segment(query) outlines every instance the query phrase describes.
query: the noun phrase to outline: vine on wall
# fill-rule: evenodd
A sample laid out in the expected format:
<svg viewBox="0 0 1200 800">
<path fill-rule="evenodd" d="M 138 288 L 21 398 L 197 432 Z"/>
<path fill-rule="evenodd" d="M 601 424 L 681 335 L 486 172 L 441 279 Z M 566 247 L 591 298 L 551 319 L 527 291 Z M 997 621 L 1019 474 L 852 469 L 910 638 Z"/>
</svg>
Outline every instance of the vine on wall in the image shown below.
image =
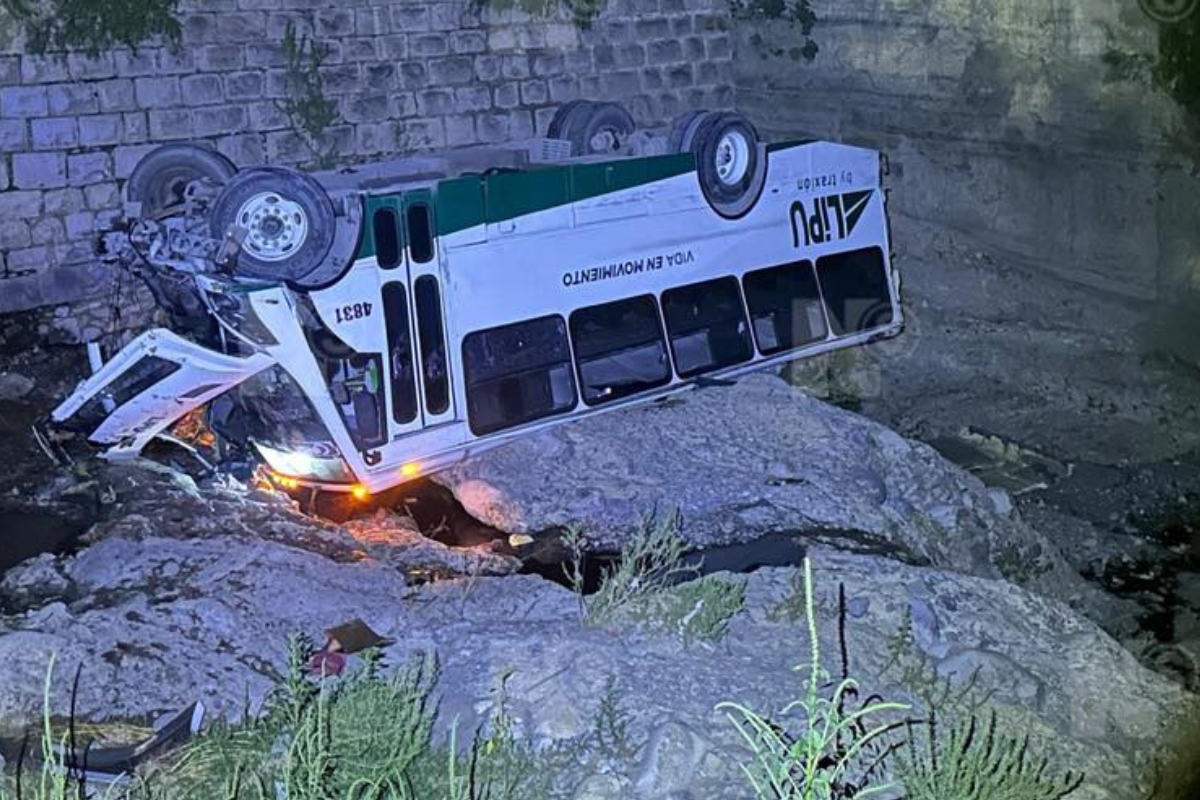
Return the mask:
<svg viewBox="0 0 1200 800">
<path fill-rule="evenodd" d="M 1200 8 L 1195 12 L 1176 22 L 1158 22 L 1159 32 L 1157 51 L 1153 52 L 1138 51 L 1118 46 L 1112 33 L 1108 31 L 1109 45 L 1100 57 L 1106 67 L 1108 80 L 1149 84 L 1165 92 L 1189 114 L 1194 126 L 1200 128 Z"/>
<path fill-rule="evenodd" d="M 812 62 L 819 52 L 819 47 L 811 34 L 818 20 L 809 0 L 729 0 L 730 12 L 735 19 L 754 21 L 784 21 L 792 28 L 797 30 L 804 43 L 798 47 L 785 50 L 781 48 L 771 51 L 772 55 L 792 54 L 794 58 Z M 751 43 L 757 46 L 763 46 L 764 39 L 757 33 L 751 37 Z"/>
<path fill-rule="evenodd" d="M 176 13 L 178 0 L 0 0 L 0 7 L 18 26 L 31 52 L 40 54 L 49 51 L 81 51 L 94 56 L 117 45 L 135 49 L 148 39 L 160 36 L 173 43 L 178 43 L 181 29 Z"/>
<path fill-rule="evenodd" d="M 1156 83 L 1163 88 L 1196 119 L 1200 120 L 1200 11 L 1196 11 L 1181 22 L 1161 25 L 1157 60 L 1153 68 L 1153 76 Z"/>
<path fill-rule="evenodd" d="M 507 10 L 518 10 L 537 18 L 551 17 L 561 8 L 566 10 L 574 23 L 581 28 L 590 28 L 605 6 L 607 0 L 472 0 L 478 8 L 487 7 L 502 11 Z"/>
<path fill-rule="evenodd" d="M 284 58 L 288 93 L 278 104 L 293 129 L 301 138 L 314 157 L 316 166 L 323 169 L 331 167 L 336 161 L 336 143 L 330 140 L 328 130 L 340 121 L 337 104 L 325 96 L 323 80 L 320 69 L 328 55 L 328 48 L 305 35 L 298 35 L 294 25 L 289 22 L 282 43 L 282 53 Z"/>
</svg>

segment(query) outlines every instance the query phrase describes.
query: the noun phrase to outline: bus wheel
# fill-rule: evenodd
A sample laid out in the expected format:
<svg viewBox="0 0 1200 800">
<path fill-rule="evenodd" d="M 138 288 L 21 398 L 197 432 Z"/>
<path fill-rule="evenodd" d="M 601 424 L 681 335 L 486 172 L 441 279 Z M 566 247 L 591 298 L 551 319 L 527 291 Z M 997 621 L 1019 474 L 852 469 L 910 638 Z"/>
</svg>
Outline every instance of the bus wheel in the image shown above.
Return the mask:
<svg viewBox="0 0 1200 800">
<path fill-rule="evenodd" d="M 334 207 L 323 187 L 311 177 L 292 169 L 281 167 L 259 167 L 241 172 L 228 183 L 215 202 L 210 218 L 210 225 L 213 237 L 223 237 L 235 226 L 245 229 L 246 233 L 234 266 L 234 274 L 251 279 L 288 282 L 306 289 L 306 278 L 313 274 L 319 274 L 333 244 L 336 232 Z"/>
<path fill-rule="evenodd" d="M 572 155 L 592 155 L 612 153 L 620 149 L 635 130 L 636 126 L 631 114 L 619 104 L 611 102 L 582 101 L 566 110 L 559 130 L 559 138 L 566 139 L 572 142 Z"/>
<path fill-rule="evenodd" d="M 566 139 L 565 133 L 568 119 L 576 108 L 588 102 L 584 100 L 576 99 L 567 102 L 561 105 L 556 111 L 548 126 L 547 137 L 554 139 Z"/>
<path fill-rule="evenodd" d="M 702 190 L 713 209 L 725 218 L 738 218 L 747 213 L 757 201 L 765 184 L 767 168 L 767 152 L 759 145 L 757 133 L 752 124 L 739 113 L 710 113 L 700 120 L 691 136 L 690 149 L 695 154 L 698 174 Z"/>
<path fill-rule="evenodd" d="M 712 114 L 713 112 L 702 110 L 696 110 L 687 112 L 675 118 L 672 124 L 668 138 L 668 153 L 690 152 L 692 139 L 696 128 L 703 118 Z"/>
<path fill-rule="evenodd" d="M 154 149 L 141 158 L 133 170 L 126 185 L 126 200 L 142 203 L 141 217 L 156 217 L 167 209 L 185 202 L 185 191 L 191 182 L 204 179 L 219 187 L 229 181 L 237 172 L 236 166 L 224 155 L 214 150 L 191 144 L 167 144 Z"/>
</svg>

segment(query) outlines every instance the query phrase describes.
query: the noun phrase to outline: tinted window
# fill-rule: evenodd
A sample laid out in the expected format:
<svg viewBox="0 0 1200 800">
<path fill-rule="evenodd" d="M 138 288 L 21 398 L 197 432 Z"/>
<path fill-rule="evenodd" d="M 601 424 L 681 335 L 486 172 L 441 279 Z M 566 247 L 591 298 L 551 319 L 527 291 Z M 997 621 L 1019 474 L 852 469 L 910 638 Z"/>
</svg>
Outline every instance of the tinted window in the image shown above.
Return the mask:
<svg viewBox="0 0 1200 800">
<path fill-rule="evenodd" d="M 824 338 L 826 326 L 816 279 L 812 265 L 808 260 L 747 273 L 743 280 L 746 302 L 750 312 L 752 325 L 759 350 L 765 355 L 781 352 Z"/>
<path fill-rule="evenodd" d="M 682 377 L 689 377 L 748 360 L 752 357 L 753 351 L 737 279 L 729 277 L 668 290 L 662 294 L 663 313 L 678 373 Z"/>
<path fill-rule="evenodd" d="M 464 339 L 463 352 L 469 420 L 472 431 L 478 436 L 570 410 L 577 401 L 565 321 L 556 315 L 472 333 Z"/>
<path fill-rule="evenodd" d="M 867 330 L 892 323 L 893 317 L 887 274 L 882 249 L 874 247 L 830 255 L 817 260 L 817 272 L 833 332 L 840 336 Z"/>
<path fill-rule="evenodd" d="M 450 402 L 450 393 L 440 294 L 437 279 L 431 276 L 422 276 L 415 281 L 414 289 L 424 386 L 427 411 L 432 414 L 441 414 L 448 410 Z"/>
<path fill-rule="evenodd" d="M 410 256 L 415 263 L 425 263 L 431 260 L 433 255 L 433 236 L 429 206 L 424 202 L 408 205 L 406 213 L 407 227 L 409 236 Z"/>
<path fill-rule="evenodd" d="M 373 215 L 373 230 L 377 261 L 380 267 L 386 269 L 395 268 L 400 262 L 400 253 L 398 219 L 395 210 L 389 207 L 384 207 L 376 210 Z"/>
<path fill-rule="evenodd" d="M 392 417 L 398 424 L 410 423 L 417 416 L 416 382 L 406 292 L 401 283 L 388 283 L 383 289 L 383 300 L 389 351 L 388 356 L 388 369 L 392 392 Z"/>
<path fill-rule="evenodd" d="M 656 302 L 653 296 L 646 296 L 590 307 L 576 311 L 570 318 L 571 337 L 574 344 L 583 401 L 591 405 L 607 402 L 667 383 L 670 379 L 670 367 Z"/>
</svg>

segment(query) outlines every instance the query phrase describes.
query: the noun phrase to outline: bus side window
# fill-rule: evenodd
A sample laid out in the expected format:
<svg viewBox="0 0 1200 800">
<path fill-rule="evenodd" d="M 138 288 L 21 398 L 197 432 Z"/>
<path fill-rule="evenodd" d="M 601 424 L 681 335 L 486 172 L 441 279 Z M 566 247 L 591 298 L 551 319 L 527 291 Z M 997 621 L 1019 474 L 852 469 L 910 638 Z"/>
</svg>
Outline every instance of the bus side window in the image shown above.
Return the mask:
<svg viewBox="0 0 1200 800">
<path fill-rule="evenodd" d="M 754 353 L 737 278 L 733 276 L 666 290 L 662 296 L 662 308 L 678 374 L 686 378 L 749 360 Z"/>
<path fill-rule="evenodd" d="M 877 246 L 825 256 L 817 260 L 817 272 L 833 332 L 839 336 L 855 333 L 890 324 L 894 317 L 886 267 L 882 250 Z"/>
<path fill-rule="evenodd" d="M 381 269 L 392 269 L 400 265 L 400 255 L 399 222 L 396 212 L 393 208 L 385 206 L 377 209 L 372 216 L 372 230 L 374 238 L 377 263 Z"/>
<path fill-rule="evenodd" d="M 429 206 L 426 202 L 417 202 L 408 205 L 406 212 L 406 220 L 410 250 L 410 257 L 414 263 L 427 263 L 433 258 L 433 240 L 432 221 Z"/>
<path fill-rule="evenodd" d="M 392 416 L 396 423 L 405 424 L 413 421 L 417 416 L 416 381 L 413 363 L 413 354 L 406 292 L 403 283 L 393 282 L 385 285 L 382 291 L 386 329 L 388 341 L 388 373 L 392 389 Z"/>
<path fill-rule="evenodd" d="M 812 263 L 806 260 L 798 262 L 749 272 L 743 277 L 743 286 L 759 350 L 764 356 L 792 349 L 825 338 L 826 328 L 819 290 Z"/>
<path fill-rule="evenodd" d="M 668 383 L 672 377 L 657 305 L 652 294 L 639 297 L 589 307 L 575 311 L 570 318 L 570 331 L 575 350 L 583 399 L 589 406 L 611 401 Z"/>
<path fill-rule="evenodd" d="M 549 316 L 472 333 L 465 337 L 463 344 L 463 358 L 469 421 L 472 432 L 480 436 L 569 411 L 576 405 L 576 390 L 565 320 L 560 316 Z"/>
<path fill-rule="evenodd" d="M 440 293 L 437 279 L 429 275 L 418 277 L 414 284 L 414 291 L 427 412 L 434 415 L 445 413 L 450 406 L 450 393 Z"/>
</svg>

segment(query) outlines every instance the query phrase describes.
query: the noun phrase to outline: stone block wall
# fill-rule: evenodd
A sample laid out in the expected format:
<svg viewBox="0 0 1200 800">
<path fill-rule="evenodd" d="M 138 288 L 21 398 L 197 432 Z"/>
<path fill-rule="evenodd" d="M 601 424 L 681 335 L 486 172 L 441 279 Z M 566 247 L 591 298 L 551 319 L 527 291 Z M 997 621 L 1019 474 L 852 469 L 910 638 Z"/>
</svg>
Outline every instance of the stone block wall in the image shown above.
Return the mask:
<svg viewBox="0 0 1200 800">
<path fill-rule="evenodd" d="M 423 3 L 399 0 L 181 0 L 182 41 L 176 48 L 152 41 L 137 50 L 119 49 L 92 58 L 82 53 L 30 54 L 7 20 L 0 24 L 0 313 L 99 296 L 112 281 L 90 252 L 94 233 L 120 209 L 122 185 L 139 159 L 157 144 L 175 141 L 207 141 L 242 166 L 265 163 L 303 165 L 314 157 L 279 107 L 289 88 L 280 43 L 289 24 L 329 48 L 321 73 L 326 96 L 336 102 L 340 119 L 330 132 L 339 159 L 347 162 L 412 151 L 519 139 L 542 133 L 558 104 L 577 97 L 624 101 L 640 124 L 658 124 L 691 107 L 729 108 L 734 104 L 731 30 L 724 0 L 611 0 L 591 27 L 578 27 L 566 11 L 543 19 L 466 0 Z"/>
</svg>

